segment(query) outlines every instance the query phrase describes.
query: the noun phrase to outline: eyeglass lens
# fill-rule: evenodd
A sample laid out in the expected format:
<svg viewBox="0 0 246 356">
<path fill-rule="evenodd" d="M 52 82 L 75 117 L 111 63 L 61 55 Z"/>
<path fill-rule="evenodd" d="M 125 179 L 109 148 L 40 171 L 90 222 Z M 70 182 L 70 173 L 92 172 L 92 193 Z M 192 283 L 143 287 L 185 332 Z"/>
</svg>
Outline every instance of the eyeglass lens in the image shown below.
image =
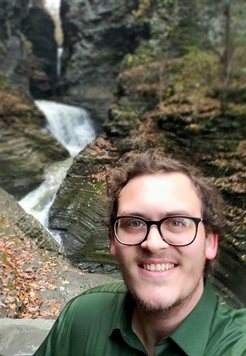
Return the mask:
<svg viewBox="0 0 246 356">
<path fill-rule="evenodd" d="M 168 243 L 175 245 L 185 245 L 191 243 L 194 239 L 196 234 L 197 226 L 195 222 L 191 218 L 187 217 L 172 217 L 164 219 L 161 223 L 159 231 L 163 239 Z M 116 221 L 115 226 L 115 232 L 116 236 L 120 242 L 127 244 L 132 244 L 132 245 L 140 243 L 145 239 L 149 229 L 147 223 L 143 220 L 139 218 L 133 217 L 123 217 Z"/>
</svg>

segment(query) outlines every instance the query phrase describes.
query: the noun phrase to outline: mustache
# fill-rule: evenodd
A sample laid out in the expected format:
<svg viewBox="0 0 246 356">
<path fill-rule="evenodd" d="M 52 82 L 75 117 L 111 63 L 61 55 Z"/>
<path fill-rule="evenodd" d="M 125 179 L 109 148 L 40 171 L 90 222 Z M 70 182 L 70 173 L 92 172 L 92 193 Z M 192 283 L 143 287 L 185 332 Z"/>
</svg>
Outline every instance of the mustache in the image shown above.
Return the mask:
<svg viewBox="0 0 246 356">
<path fill-rule="evenodd" d="M 146 259 L 151 259 L 156 260 L 154 259 L 166 260 L 177 261 L 179 260 L 178 256 L 174 253 L 166 252 L 167 251 L 163 252 L 155 253 L 155 254 L 145 251 L 147 252 L 142 252 L 136 255 L 135 258 L 136 261 L 140 261 Z"/>
</svg>

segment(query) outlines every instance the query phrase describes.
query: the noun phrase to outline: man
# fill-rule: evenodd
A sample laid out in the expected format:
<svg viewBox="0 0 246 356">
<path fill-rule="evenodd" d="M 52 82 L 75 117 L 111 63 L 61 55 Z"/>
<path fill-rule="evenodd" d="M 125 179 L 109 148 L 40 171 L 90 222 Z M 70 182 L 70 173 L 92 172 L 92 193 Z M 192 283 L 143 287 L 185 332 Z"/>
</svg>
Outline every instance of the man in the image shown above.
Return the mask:
<svg viewBox="0 0 246 356">
<path fill-rule="evenodd" d="M 219 237 L 222 233 L 223 223 L 223 216 L 221 212 L 221 199 L 217 192 L 195 173 L 191 167 L 172 159 L 157 151 L 150 150 L 142 154 L 134 155 L 125 162 L 122 167 L 109 175 L 108 182 L 108 194 L 111 200 L 111 207 L 109 223 L 110 253 L 117 258 L 125 283 L 118 283 L 94 288 L 73 299 L 65 307 L 48 336 L 35 355 L 58 356 L 89 356 L 146 355 L 233 356 L 246 355 L 246 310 L 233 310 L 221 303 L 206 277 L 205 272 L 217 253 Z"/>
</svg>

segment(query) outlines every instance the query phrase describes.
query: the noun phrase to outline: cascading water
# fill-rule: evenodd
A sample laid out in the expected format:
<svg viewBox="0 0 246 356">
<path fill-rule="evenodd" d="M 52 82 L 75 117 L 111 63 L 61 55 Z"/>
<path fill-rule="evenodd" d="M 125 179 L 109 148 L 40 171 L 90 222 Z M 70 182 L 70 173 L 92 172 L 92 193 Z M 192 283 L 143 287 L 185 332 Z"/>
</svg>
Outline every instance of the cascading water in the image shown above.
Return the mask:
<svg viewBox="0 0 246 356">
<path fill-rule="evenodd" d="M 46 9 L 49 13 L 53 19 L 55 26 L 55 37 L 57 44 L 57 77 L 59 78 L 61 74 L 61 60 L 63 49 L 62 44 L 63 46 L 63 34 L 61 22 L 60 13 L 61 0 L 45 0 L 44 5 Z"/>
<path fill-rule="evenodd" d="M 72 163 L 72 157 L 76 156 L 83 148 L 95 138 L 95 131 L 93 127 L 93 124 L 87 112 L 82 108 L 70 106 L 54 102 L 40 100 L 34 101 L 38 107 L 44 114 L 47 120 L 47 127 L 53 135 L 69 152 L 71 157 L 65 161 L 54 163 L 47 169 L 44 182 L 40 186 L 20 200 L 19 203 L 24 209 L 28 213 L 32 215 L 44 225 L 48 230 L 48 218 L 49 210 L 55 198 L 56 193 L 64 178 L 68 169 Z M 55 239 L 60 243 L 60 238 L 56 234 L 52 234 Z"/>
<path fill-rule="evenodd" d="M 70 106 L 55 102 L 40 100 L 35 101 L 37 106 L 43 113 L 47 120 L 47 128 L 52 134 L 70 153 L 70 158 L 64 161 L 55 163 L 49 166 L 45 174 L 45 180 L 39 187 L 25 196 L 19 203 L 25 210 L 28 213 L 32 215 L 38 220 L 48 229 L 48 216 L 50 208 L 55 198 L 56 193 L 64 178 L 68 169 L 72 163 L 72 157 L 76 156 L 83 148 L 95 138 L 95 130 L 88 114 L 84 109 L 78 107 Z M 57 44 L 57 76 L 60 77 L 61 67 L 62 48 L 63 36 L 60 15 L 60 10 L 61 0 L 45 0 L 44 5 L 46 9 L 50 14 L 54 21 L 55 27 L 55 36 Z M 55 239 L 60 243 L 60 238 L 55 234 L 51 232 Z"/>
<path fill-rule="evenodd" d="M 63 48 L 62 47 L 58 47 L 57 52 L 57 77 L 59 78 L 61 74 L 61 60 L 63 52 Z"/>
<path fill-rule="evenodd" d="M 43 112 L 47 119 L 47 128 L 58 141 L 65 147 L 66 147 L 72 157 L 74 156 L 83 148 L 95 138 L 95 132 L 91 121 L 87 112 L 83 109 L 78 107 L 70 106 L 58 103 L 41 100 L 36 100 L 35 102 L 39 109 Z"/>
</svg>

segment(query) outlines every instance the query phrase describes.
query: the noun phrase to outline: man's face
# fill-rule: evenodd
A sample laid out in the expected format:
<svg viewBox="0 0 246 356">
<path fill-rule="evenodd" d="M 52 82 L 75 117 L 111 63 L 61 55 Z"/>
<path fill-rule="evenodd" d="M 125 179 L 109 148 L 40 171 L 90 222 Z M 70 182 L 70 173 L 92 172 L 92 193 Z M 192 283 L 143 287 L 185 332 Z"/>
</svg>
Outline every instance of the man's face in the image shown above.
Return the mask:
<svg viewBox="0 0 246 356">
<path fill-rule="evenodd" d="M 131 293 L 145 309 L 152 311 L 164 311 L 176 306 L 180 306 L 190 303 L 194 305 L 198 302 L 203 291 L 203 272 L 206 259 L 213 259 L 217 252 L 217 236 L 209 233 L 206 238 L 204 225 L 201 221 L 198 226 L 197 237 L 192 244 L 182 247 L 169 246 L 161 237 L 156 226 L 152 224 L 147 238 L 142 244 L 135 246 L 128 246 L 120 244 L 114 237 L 111 242 L 111 254 L 116 257 L 119 263 L 123 277 L 128 288 Z M 188 177 L 180 173 L 160 173 L 156 174 L 139 176 L 129 181 L 122 190 L 119 197 L 117 216 L 132 215 L 156 221 L 170 215 L 182 215 L 201 218 L 201 202 L 194 187 Z"/>
</svg>

